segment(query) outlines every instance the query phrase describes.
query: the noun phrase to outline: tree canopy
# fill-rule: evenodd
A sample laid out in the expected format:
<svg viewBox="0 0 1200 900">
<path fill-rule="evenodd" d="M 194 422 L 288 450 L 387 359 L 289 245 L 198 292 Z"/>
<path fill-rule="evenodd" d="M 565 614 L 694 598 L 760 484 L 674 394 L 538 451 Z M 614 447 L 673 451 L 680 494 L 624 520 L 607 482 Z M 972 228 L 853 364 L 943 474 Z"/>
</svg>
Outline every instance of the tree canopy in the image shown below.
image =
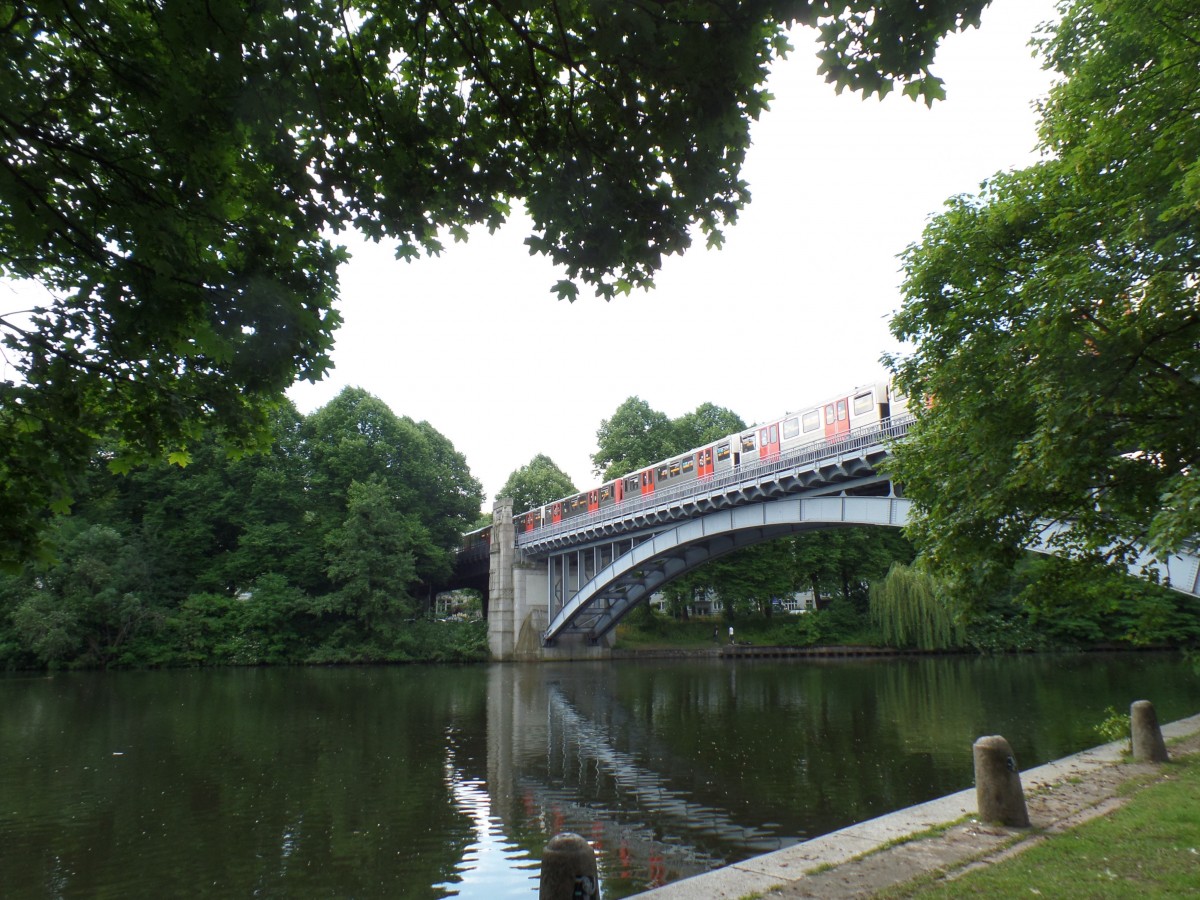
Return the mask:
<svg viewBox="0 0 1200 900">
<path fill-rule="evenodd" d="M 622 403 L 610 418 L 601 421 L 596 434 L 597 449 L 592 458 L 594 473 L 605 480 L 612 479 L 662 460 L 681 449 L 675 443 L 670 419 L 666 414 L 652 408 L 647 402 L 633 395 Z"/>
<path fill-rule="evenodd" d="M 989 577 L 1032 539 L 1040 516 L 1075 523 L 1061 543 L 1078 555 L 1113 560 L 1127 558 L 1135 541 L 1166 555 L 1200 532 L 1200 457 L 1196 413 L 1200 406 L 1200 87 L 1200 27 L 1191 0 L 1076 0 L 1064 4 L 1061 23 L 1037 42 L 1046 60 L 1062 77 L 1041 108 L 1042 161 L 1024 170 L 997 175 L 975 196 L 953 197 L 905 255 L 904 305 L 891 324 L 894 334 L 915 348 L 892 365 L 909 395 L 928 399 L 908 440 L 898 447 L 892 472 L 918 506 L 911 532 L 928 555 L 952 575 Z"/>
<path fill-rule="evenodd" d="M 326 406 L 305 417 L 286 403 L 272 419 L 273 445 L 264 453 L 232 460 L 212 438 L 198 443 L 186 468 L 162 462 L 125 475 L 114 474 L 99 460 L 91 469 L 74 514 L 56 518 L 50 529 L 56 559 L 47 563 L 28 562 L 14 575 L 0 574 L 0 666 L 87 666 L 328 661 L 434 658 L 441 652 L 433 631 L 416 639 L 432 588 L 445 580 L 461 536 L 479 510 L 482 492 L 459 453 L 432 427 L 395 414 L 382 401 L 359 389 L 346 389 Z M 461 651 L 472 659 L 486 652 L 478 643 Z"/>
<path fill-rule="evenodd" d="M 578 489 L 567 474 L 560 469 L 549 457 L 538 453 L 529 463 L 513 471 L 498 492 L 497 497 L 512 498 L 514 512 L 521 512 L 539 507 L 548 502 L 574 494 Z"/>
<path fill-rule="evenodd" d="M 639 397 L 633 396 L 622 403 L 610 418 L 602 420 L 596 434 L 597 450 L 592 456 L 593 471 L 605 480 L 616 478 L 745 428 L 744 420 L 732 411 L 708 402 L 702 404 L 695 410 L 674 419 L 655 409 Z"/>
<path fill-rule="evenodd" d="M 343 0 L 108 0 L 87 4 L 17 0 L 0 8 L 0 277 L 37 281 L 49 295 L 32 310 L 0 310 L 0 329 L 13 377 L 0 383 L 0 556 L 9 561 L 32 554 L 47 509 L 67 509 L 93 447 L 103 442 L 117 470 L 170 455 L 182 463 L 204 433 L 244 449 L 266 447 L 270 407 L 293 380 L 322 377 L 336 326 L 337 267 L 346 257 L 331 237 L 347 227 L 395 245 L 400 258 L 437 252 L 446 238 L 463 239 L 468 225 L 499 226 L 520 202 L 533 221 L 530 251 L 547 255 L 565 272 L 556 292 L 573 298 L 582 282 L 604 296 L 649 284 L 664 255 L 683 252 L 697 232 L 714 244 L 749 197 L 739 173 L 749 142 L 749 124 L 768 104 L 763 86 L 769 62 L 788 50 L 784 29 L 796 22 L 819 29 L 823 74 L 837 87 L 884 94 L 898 81 L 910 95 L 933 99 L 942 89 L 928 68 L 943 34 L 976 23 L 986 0 L 940 0 L 934 3 L 848 0 L 833 7 L 810 0 L 680 1 L 655 4 L 564 2 L 549 4 L 374 4 Z"/>
</svg>

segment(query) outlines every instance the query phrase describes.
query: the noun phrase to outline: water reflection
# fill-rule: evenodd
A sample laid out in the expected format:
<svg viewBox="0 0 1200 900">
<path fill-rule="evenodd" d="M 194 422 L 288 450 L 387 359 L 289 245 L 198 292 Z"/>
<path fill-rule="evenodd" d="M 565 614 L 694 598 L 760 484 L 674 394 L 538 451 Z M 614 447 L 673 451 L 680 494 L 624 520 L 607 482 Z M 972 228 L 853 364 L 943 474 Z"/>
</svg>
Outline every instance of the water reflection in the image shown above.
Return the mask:
<svg viewBox="0 0 1200 900">
<path fill-rule="evenodd" d="M 535 856 L 505 838 L 503 818 L 492 813 L 492 804 L 486 782 L 465 777 L 455 764 L 452 751 L 448 748 L 445 770 L 447 783 L 456 809 L 471 822 L 474 839 L 463 851 L 451 879 L 433 887 L 448 896 L 455 895 L 486 897 L 528 897 L 537 890 L 538 862 Z M 524 880 L 518 876 L 521 872 L 528 873 Z"/>
<path fill-rule="evenodd" d="M 0 869 L 5 897 L 97 897 L 147 895 L 310 897 L 535 897 L 539 853 L 553 834 L 570 829 L 596 845 L 606 898 L 620 897 L 970 785 L 971 742 L 981 734 L 1005 734 L 1024 768 L 1092 745 L 1105 708 L 1148 696 L 1165 722 L 1200 710 L 1196 678 L 1175 656 L 1081 656 L 1013 659 L 937 658 L 893 661 L 628 663 L 534 666 L 131 673 L 0 679 L 5 739 L 0 744 Z"/>
</svg>

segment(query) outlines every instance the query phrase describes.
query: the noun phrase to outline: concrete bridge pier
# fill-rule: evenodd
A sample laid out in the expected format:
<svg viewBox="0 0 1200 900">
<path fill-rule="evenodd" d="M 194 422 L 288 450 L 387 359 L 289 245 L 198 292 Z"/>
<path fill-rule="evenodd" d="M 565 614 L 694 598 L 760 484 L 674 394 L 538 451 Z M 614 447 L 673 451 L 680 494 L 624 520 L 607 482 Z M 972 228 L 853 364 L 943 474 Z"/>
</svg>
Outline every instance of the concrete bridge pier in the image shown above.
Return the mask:
<svg viewBox="0 0 1200 900">
<path fill-rule="evenodd" d="M 610 654 L 611 637 L 599 645 L 590 645 L 580 636 L 572 635 L 560 637 L 552 647 L 542 647 L 542 637 L 548 625 L 549 574 L 545 563 L 527 560 L 515 545 L 512 499 L 499 498 L 494 506 L 492 538 L 490 546 L 488 623 L 489 645 L 493 658 L 499 661 L 525 661 L 589 659 L 607 658 Z"/>
</svg>

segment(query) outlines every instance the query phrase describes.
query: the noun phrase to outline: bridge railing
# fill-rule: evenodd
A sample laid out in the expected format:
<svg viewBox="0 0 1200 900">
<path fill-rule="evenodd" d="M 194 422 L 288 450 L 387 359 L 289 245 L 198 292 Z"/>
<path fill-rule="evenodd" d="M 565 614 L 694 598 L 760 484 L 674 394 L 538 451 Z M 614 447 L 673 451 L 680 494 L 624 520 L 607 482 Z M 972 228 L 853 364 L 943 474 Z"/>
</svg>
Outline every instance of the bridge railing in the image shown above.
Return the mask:
<svg viewBox="0 0 1200 900">
<path fill-rule="evenodd" d="M 574 516 L 515 535 L 518 547 L 612 521 L 617 521 L 649 508 L 722 494 L 739 486 L 761 482 L 776 474 L 841 457 L 904 436 L 915 418 L 911 413 L 860 427 L 835 440 L 822 439 L 805 444 L 768 459 L 745 462 L 718 476 L 707 476 L 661 491 L 626 499 L 615 505 Z"/>
</svg>

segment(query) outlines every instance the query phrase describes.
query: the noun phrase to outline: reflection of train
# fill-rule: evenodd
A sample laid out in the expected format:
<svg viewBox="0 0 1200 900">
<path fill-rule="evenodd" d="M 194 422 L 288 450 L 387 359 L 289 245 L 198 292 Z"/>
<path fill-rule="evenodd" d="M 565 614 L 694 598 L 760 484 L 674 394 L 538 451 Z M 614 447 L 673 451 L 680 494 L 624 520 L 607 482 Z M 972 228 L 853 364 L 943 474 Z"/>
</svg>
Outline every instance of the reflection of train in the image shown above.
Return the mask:
<svg viewBox="0 0 1200 900">
<path fill-rule="evenodd" d="M 707 479 L 751 461 L 769 461 L 797 447 L 819 441 L 835 441 L 855 428 L 878 423 L 907 409 L 905 400 L 886 380 L 868 384 L 768 422 L 754 426 L 582 492 L 515 515 L 514 520 L 518 534 L 573 517 L 620 504 L 627 498 L 646 495 L 693 480 Z"/>
</svg>

